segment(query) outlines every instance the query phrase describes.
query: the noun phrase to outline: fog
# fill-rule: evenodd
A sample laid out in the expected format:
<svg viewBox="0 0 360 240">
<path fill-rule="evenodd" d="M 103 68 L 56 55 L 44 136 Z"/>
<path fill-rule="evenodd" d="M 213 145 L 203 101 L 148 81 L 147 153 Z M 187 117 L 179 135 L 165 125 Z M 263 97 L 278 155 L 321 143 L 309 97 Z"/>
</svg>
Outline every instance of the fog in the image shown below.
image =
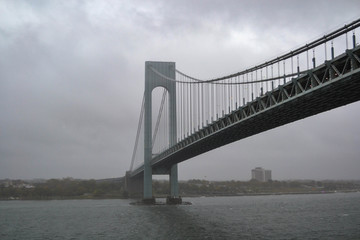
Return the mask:
<svg viewBox="0 0 360 240">
<path fill-rule="evenodd" d="M 237 72 L 287 52 L 358 18 L 360 7 L 359 1 L 286 1 L 70 1 L 5 1 L 0 2 L 0 178 L 107 178 L 123 176 L 129 168 L 144 88 L 144 75 L 145 61 L 175 61 L 178 69 L 194 77 L 213 78 Z M 250 137 L 204 154 L 179 164 L 179 179 L 238 180 L 250 180 L 252 168 L 260 166 L 272 170 L 273 179 L 359 179 L 360 162 L 359 157 L 360 129 L 358 125 L 360 103 L 354 103 Z"/>
</svg>

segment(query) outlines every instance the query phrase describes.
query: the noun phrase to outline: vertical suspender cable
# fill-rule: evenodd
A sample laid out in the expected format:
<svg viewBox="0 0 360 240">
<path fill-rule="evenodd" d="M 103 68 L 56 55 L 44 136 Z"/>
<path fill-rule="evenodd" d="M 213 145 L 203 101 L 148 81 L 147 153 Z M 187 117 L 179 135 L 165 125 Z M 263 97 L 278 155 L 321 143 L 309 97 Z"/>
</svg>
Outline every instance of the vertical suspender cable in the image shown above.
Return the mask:
<svg viewBox="0 0 360 240">
<path fill-rule="evenodd" d="M 327 43 L 326 45 L 327 42 L 324 43 L 325 57 L 325 61 L 327 61 Z"/>
<path fill-rule="evenodd" d="M 345 33 L 346 45 L 346 49 L 348 49 L 348 32 Z"/>
<path fill-rule="evenodd" d="M 280 77 L 282 76 L 281 69 L 281 65 L 280 67 L 281 63 L 279 60 L 278 65 L 278 82 L 277 86 L 281 85 L 281 78 Z"/>
<path fill-rule="evenodd" d="M 201 116 L 202 122 L 202 128 L 204 125 L 204 84 L 201 84 L 201 99 L 202 99 L 201 103 L 202 107 L 201 105 L 202 111 L 202 118 Z"/>
<path fill-rule="evenodd" d="M 193 88 L 192 84 L 189 84 L 190 92 L 189 90 L 190 96 L 190 128 L 189 126 L 190 130 L 190 135 L 192 134 L 193 120 Z M 190 78 L 190 82 L 192 81 Z"/>
<path fill-rule="evenodd" d="M 300 75 L 300 71 L 299 60 L 299 55 L 297 55 L 297 69 L 298 77 Z"/>
<path fill-rule="evenodd" d="M 240 87 L 242 87 L 242 91 L 243 95 L 242 93 L 243 98 L 242 101 L 243 99 L 243 104 L 241 105 L 245 105 L 245 96 L 246 98 L 245 89 L 246 85 L 244 84 Z M 245 75 L 243 75 L 243 83 L 245 83 Z"/>
<path fill-rule="evenodd" d="M 254 92 L 253 89 L 253 72 L 251 72 L 251 101 L 253 101 Z"/>
<path fill-rule="evenodd" d="M 284 85 L 286 82 L 285 74 L 286 76 L 285 70 L 286 72 L 285 67 L 285 60 L 283 60 L 283 64 L 284 74 Z"/>
<path fill-rule="evenodd" d="M 266 77 L 268 80 L 268 66 L 266 66 Z M 266 93 L 268 90 L 268 82 L 264 83 L 266 84 Z"/>
<path fill-rule="evenodd" d="M 309 59 L 308 50 L 306 51 L 307 65 L 307 70 L 309 70 Z"/>
<path fill-rule="evenodd" d="M 210 84 L 211 88 L 211 97 L 210 95 L 211 101 L 211 120 L 213 119 L 215 114 L 214 113 L 214 84 Z"/>
<path fill-rule="evenodd" d="M 197 91 L 198 97 L 197 95 L 198 101 L 198 108 L 197 112 L 198 116 L 198 131 L 200 128 L 200 110 L 201 112 L 200 105 L 200 84 L 197 84 Z"/>
</svg>

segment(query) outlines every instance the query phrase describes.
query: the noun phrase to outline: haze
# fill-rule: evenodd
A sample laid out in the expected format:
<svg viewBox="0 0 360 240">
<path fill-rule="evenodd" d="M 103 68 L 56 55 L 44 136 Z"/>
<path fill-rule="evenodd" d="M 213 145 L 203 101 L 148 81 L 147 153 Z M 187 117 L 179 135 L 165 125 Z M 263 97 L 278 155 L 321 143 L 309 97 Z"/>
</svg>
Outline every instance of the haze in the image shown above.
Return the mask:
<svg viewBox="0 0 360 240">
<path fill-rule="evenodd" d="M 359 1 L 164 1 L 3 1 L 0 5 L 0 179 L 7 178 L 107 178 L 123 176 L 129 168 L 144 87 L 144 71 L 145 61 L 175 61 L 178 69 L 192 76 L 206 79 L 234 73 L 291 50 L 358 18 L 360 7 Z M 359 179 L 360 103 L 355 103 L 259 134 L 204 154 L 179 164 L 179 179 L 250 180 L 250 169 L 259 166 L 272 170 L 273 179 Z M 356 32 L 358 44 L 360 34 Z"/>
</svg>

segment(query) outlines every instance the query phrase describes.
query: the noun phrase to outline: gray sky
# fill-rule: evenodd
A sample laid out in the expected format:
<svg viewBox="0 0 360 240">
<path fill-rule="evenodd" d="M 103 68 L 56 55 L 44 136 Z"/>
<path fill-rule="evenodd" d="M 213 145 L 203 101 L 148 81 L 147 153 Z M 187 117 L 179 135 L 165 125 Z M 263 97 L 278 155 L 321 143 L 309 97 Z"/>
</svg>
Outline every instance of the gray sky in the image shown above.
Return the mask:
<svg viewBox="0 0 360 240">
<path fill-rule="evenodd" d="M 50 1 L 0 0 L 0 178 L 60 178 L 64 177 L 87 178 L 105 178 L 123 176 L 129 167 L 144 87 L 144 61 L 175 61 L 178 69 L 194 77 L 205 78 L 217 77 L 239 71 L 298 47 L 359 17 L 360 3 L 356 1 L 189 1 Z M 203 178 L 213 180 L 249 180 L 251 168 L 259 166 L 273 170 L 273 179 L 359 179 L 360 165 L 359 155 L 360 131 L 358 120 L 360 116 L 360 103 L 356 103 L 280 127 L 217 149 L 179 164 L 179 179 Z"/>
</svg>

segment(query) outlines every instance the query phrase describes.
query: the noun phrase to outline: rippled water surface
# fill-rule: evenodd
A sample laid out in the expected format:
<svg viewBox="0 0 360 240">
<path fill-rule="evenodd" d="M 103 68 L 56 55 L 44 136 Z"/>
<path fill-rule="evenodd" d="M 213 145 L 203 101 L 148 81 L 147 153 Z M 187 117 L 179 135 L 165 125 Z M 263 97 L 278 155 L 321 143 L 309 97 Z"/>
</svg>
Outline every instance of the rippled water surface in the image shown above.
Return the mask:
<svg viewBox="0 0 360 240">
<path fill-rule="evenodd" d="M 360 239 L 360 193 L 339 193 L 335 194 L 295 195 L 261 196 L 231 197 L 208 197 L 183 199 L 192 203 L 192 205 L 172 206 L 161 205 L 153 206 L 146 206 L 130 205 L 131 200 L 70 200 L 48 201 L 0 201 L 0 239 Z"/>
</svg>

